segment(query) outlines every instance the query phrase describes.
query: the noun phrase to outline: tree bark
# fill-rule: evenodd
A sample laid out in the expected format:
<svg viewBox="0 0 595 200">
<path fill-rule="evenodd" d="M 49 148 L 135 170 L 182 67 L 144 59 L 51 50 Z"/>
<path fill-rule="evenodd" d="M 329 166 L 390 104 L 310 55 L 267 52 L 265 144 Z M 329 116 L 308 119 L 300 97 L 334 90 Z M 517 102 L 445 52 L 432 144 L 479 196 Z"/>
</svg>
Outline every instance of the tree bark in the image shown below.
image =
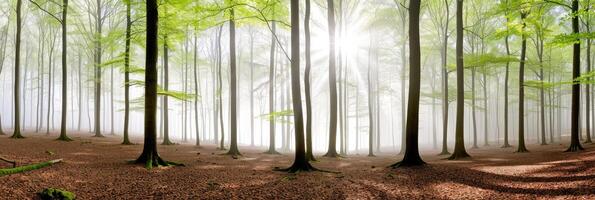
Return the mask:
<svg viewBox="0 0 595 200">
<path fill-rule="evenodd" d="M 14 85 L 14 128 L 13 134 L 10 138 L 24 138 L 21 133 L 20 122 L 20 53 L 21 39 L 22 19 L 21 12 L 22 0 L 17 0 L 16 9 L 16 24 L 15 47 L 15 63 L 14 78 L 15 76 Z"/>
<path fill-rule="evenodd" d="M 269 63 L 269 113 L 271 116 L 269 119 L 269 149 L 264 153 L 271 154 L 280 154 L 276 151 L 275 144 L 275 117 L 272 115 L 275 111 L 275 72 L 275 53 L 276 43 L 275 39 L 276 29 L 276 23 L 274 20 L 271 24 L 271 43 Z"/>
<path fill-rule="evenodd" d="M 236 39 L 235 20 L 234 9 L 230 9 L 230 20 L 229 24 L 230 32 L 230 78 L 230 113 L 231 118 L 230 123 L 231 123 L 230 134 L 230 146 L 229 150 L 227 154 L 233 157 L 241 155 L 241 154 L 238 148 L 237 141 L 237 85 L 236 52 Z"/>
<path fill-rule="evenodd" d="M 60 135 L 58 140 L 67 141 L 73 140 L 69 138 L 66 133 L 67 111 L 67 84 L 68 86 L 67 79 L 67 18 L 68 4 L 68 0 L 63 0 L 62 5 L 62 19 L 61 23 L 62 29 L 62 101 L 61 126 Z"/>
<path fill-rule="evenodd" d="M 524 137 L 525 128 L 524 127 L 524 73 L 526 53 L 526 37 L 524 32 L 526 25 L 525 20 L 527 13 L 521 12 L 522 29 L 521 30 L 522 37 L 521 50 L 520 64 L 519 69 L 519 102 L 518 123 L 519 127 L 518 129 L 519 133 L 518 135 L 519 139 L 517 152 L 528 152 L 525 146 Z"/>
<path fill-rule="evenodd" d="M 129 120 L 130 116 L 129 112 L 130 112 L 129 96 L 130 80 L 129 75 L 130 69 L 129 65 L 130 61 L 130 56 L 131 28 L 132 24 L 131 17 L 131 1 L 125 1 L 126 5 L 126 27 L 124 63 L 124 82 L 125 98 L 124 103 L 125 101 L 124 117 L 123 140 L 122 144 L 127 145 L 132 144 L 129 139 Z"/>
<path fill-rule="evenodd" d="M 574 84 L 572 85 L 571 110 L 571 142 L 569 148 L 565 151 L 572 152 L 584 150 L 580 143 L 579 136 L 579 124 L 580 116 L 579 112 L 580 108 L 580 83 L 574 82 L 576 78 L 580 77 L 580 41 L 578 41 L 573 44 L 573 65 L 572 76 Z M 572 15 L 572 26 L 573 34 L 580 34 L 579 25 L 579 18 L 578 14 L 579 10 L 579 0 L 573 0 L 571 5 Z"/>
<path fill-rule="evenodd" d="M 456 19 L 457 23 L 456 28 L 457 35 L 456 42 L 456 58 L 457 80 L 457 98 L 456 119 L 456 123 L 455 132 L 456 130 L 455 147 L 453 153 L 448 159 L 451 160 L 455 160 L 465 158 L 471 156 L 465 151 L 464 134 L 464 73 L 463 50 L 463 8 L 463 0 L 457 0 L 457 4 Z"/>
<path fill-rule="evenodd" d="M 337 157 L 338 155 L 336 148 L 337 124 L 337 87 L 336 69 L 335 40 L 335 13 L 334 0 L 327 0 L 328 12 L 328 23 L 329 31 L 328 29 L 329 39 L 329 76 L 330 98 L 330 114 L 329 137 L 329 145 L 327 153 L 323 156 L 328 157 Z"/>
<path fill-rule="evenodd" d="M 406 147 L 403 160 L 391 166 L 396 167 L 400 167 L 425 165 L 425 163 L 421 158 L 419 154 L 418 144 L 419 124 L 419 109 L 421 73 L 421 58 L 420 35 L 419 30 L 420 8 L 421 0 L 410 0 L 409 5 L 409 36 L 410 68 L 409 95 L 407 111 L 406 138 Z"/>
</svg>

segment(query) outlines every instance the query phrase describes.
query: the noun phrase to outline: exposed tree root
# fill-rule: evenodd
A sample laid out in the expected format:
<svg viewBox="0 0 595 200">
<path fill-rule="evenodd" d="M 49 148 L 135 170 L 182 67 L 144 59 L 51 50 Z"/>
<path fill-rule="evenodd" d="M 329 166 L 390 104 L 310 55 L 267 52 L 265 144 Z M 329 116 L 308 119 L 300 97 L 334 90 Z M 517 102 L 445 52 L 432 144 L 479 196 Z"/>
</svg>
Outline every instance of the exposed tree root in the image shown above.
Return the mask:
<svg viewBox="0 0 595 200">
<path fill-rule="evenodd" d="M 55 140 L 62 141 L 64 141 L 69 142 L 74 140 L 65 135 L 61 135 L 60 137 Z"/>
<path fill-rule="evenodd" d="M 45 167 L 50 166 L 56 163 L 62 162 L 62 159 L 56 159 L 58 160 L 53 160 L 45 162 L 34 164 L 17 167 L 6 169 L 0 169 L 0 176 L 8 175 L 18 173 L 40 169 Z"/>
<path fill-rule="evenodd" d="M 445 155 L 449 155 L 452 153 L 448 152 L 448 150 L 445 150 L 441 151 L 438 155 L 440 156 Z"/>
<path fill-rule="evenodd" d="M 516 152 L 517 153 L 526 153 L 530 151 L 528 150 L 527 150 L 525 146 L 519 146 L 519 147 Z"/>
<path fill-rule="evenodd" d="M 265 152 L 262 153 L 264 154 L 279 155 L 283 155 L 281 153 L 275 150 L 269 150 Z"/>
<path fill-rule="evenodd" d="M 291 173 L 296 174 L 294 173 L 305 172 L 317 172 L 332 173 L 337 174 L 340 172 L 336 172 L 325 170 L 319 169 L 314 167 L 309 163 L 308 162 L 302 163 L 295 163 L 294 161 L 294 164 L 288 168 L 282 168 L 276 167 L 272 170 L 275 171 Z"/>
<path fill-rule="evenodd" d="M 19 133 L 15 133 L 17 134 L 13 134 L 10 138 L 17 139 L 22 139 L 26 138 Z"/>
<path fill-rule="evenodd" d="M 139 164 L 144 164 L 145 168 L 150 170 L 154 167 L 158 167 L 177 166 L 185 166 L 184 164 L 167 161 L 163 160 L 160 156 L 151 154 L 145 156 L 141 155 L 137 160 L 132 161 L 132 163 Z"/>
<path fill-rule="evenodd" d="M 584 150 L 584 148 L 582 146 L 578 145 L 570 145 L 570 147 L 564 152 L 576 152 Z"/>
<path fill-rule="evenodd" d="M 455 151 L 451 156 L 446 159 L 451 160 L 457 160 L 466 159 L 472 157 L 465 151 Z"/>
</svg>

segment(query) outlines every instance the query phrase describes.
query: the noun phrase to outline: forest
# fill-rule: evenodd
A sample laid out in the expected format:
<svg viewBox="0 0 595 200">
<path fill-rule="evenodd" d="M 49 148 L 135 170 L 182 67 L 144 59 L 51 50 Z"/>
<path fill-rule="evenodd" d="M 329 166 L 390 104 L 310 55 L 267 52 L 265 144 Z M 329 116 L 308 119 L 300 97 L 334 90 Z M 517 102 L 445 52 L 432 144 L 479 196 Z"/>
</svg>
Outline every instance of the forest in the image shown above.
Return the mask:
<svg viewBox="0 0 595 200">
<path fill-rule="evenodd" d="M 595 0 L 5 0 L 0 2 L 0 199 L 595 199 L 595 146 L 592 140 L 595 122 L 595 69 L 595 54 L 591 49 L 595 35 Z"/>
</svg>

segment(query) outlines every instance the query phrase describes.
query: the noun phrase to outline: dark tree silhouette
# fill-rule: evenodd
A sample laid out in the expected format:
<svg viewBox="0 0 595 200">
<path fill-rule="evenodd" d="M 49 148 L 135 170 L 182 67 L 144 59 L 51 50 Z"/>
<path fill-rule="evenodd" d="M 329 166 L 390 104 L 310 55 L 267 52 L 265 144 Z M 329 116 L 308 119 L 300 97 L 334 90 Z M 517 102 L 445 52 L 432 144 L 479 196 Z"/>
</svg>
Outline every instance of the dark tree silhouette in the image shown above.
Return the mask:
<svg viewBox="0 0 595 200">
<path fill-rule="evenodd" d="M 306 156 L 304 133 L 304 128 L 301 99 L 300 78 L 300 61 L 299 22 L 299 0 L 290 0 L 291 26 L 291 86 L 293 108 L 294 112 L 295 144 L 295 156 L 294 163 L 288 169 L 282 169 L 282 171 L 293 173 L 301 171 L 313 171 L 318 170 L 312 166 L 311 166 Z"/>
<path fill-rule="evenodd" d="M 406 146 L 403 160 L 392 165 L 392 167 L 400 167 L 425 165 L 425 163 L 421 158 L 419 154 L 418 144 L 419 122 L 419 107 L 420 93 L 421 71 L 421 58 L 419 25 L 420 5 L 422 0 L 409 0 L 409 34 L 410 66 L 409 94 L 407 112 L 406 135 Z"/>
<path fill-rule="evenodd" d="M 455 141 L 455 147 L 452 155 L 447 159 L 453 160 L 465 158 L 470 156 L 466 151 L 464 141 L 464 73 L 463 50 L 463 0 L 457 0 L 456 15 L 456 22 L 457 20 L 456 31 L 457 35 L 456 40 L 456 59 L 457 81 L 457 98 L 456 119 L 455 132 L 456 136 Z"/>
<path fill-rule="evenodd" d="M 575 82 L 572 86 L 571 109 L 571 142 L 569 148 L 565 151 L 569 152 L 573 152 L 577 151 L 584 150 L 580 143 L 579 136 L 579 125 L 580 115 L 579 111 L 580 107 L 580 84 Z M 573 45 L 573 60 L 572 77 L 575 81 L 580 75 L 580 50 L 580 39 L 576 39 L 578 40 Z M 580 34 L 579 25 L 579 0 L 573 0 L 571 6 L 572 26 L 573 34 Z"/>
<path fill-rule="evenodd" d="M 157 93 L 158 75 L 157 68 L 158 46 L 158 9 L 157 0 L 146 0 L 146 57 L 145 86 L 145 111 L 144 122 L 145 136 L 144 140 L 143 151 L 135 163 L 142 163 L 149 169 L 155 166 L 179 165 L 175 163 L 166 161 L 161 158 L 158 153 L 156 135 L 157 130 L 156 126 L 157 122 Z"/>
</svg>

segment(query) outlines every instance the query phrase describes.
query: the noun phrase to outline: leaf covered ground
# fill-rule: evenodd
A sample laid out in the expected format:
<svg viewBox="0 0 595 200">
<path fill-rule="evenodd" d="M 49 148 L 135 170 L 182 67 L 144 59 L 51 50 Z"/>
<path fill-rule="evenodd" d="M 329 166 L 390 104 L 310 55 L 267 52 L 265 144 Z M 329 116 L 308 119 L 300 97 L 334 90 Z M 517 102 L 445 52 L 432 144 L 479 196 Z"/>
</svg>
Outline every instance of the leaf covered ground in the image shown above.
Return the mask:
<svg viewBox="0 0 595 200">
<path fill-rule="evenodd" d="M 423 150 L 423 157 L 430 165 L 417 168 L 390 169 L 386 167 L 400 159 L 398 155 L 382 154 L 376 157 L 367 157 L 363 154 L 336 159 L 322 158 L 312 164 L 319 168 L 341 173 L 300 173 L 296 175 L 273 171 L 274 167 L 288 167 L 294 157 L 289 153 L 278 155 L 261 154 L 265 150 L 241 146 L 243 156 L 237 159 L 224 155 L 211 144 L 200 148 L 190 145 L 159 146 L 162 157 L 168 160 L 185 163 L 184 167 L 157 168 L 149 171 L 139 165 L 128 164 L 127 160 L 135 159 L 142 149 L 142 145 L 121 145 L 118 137 L 95 138 L 87 133 L 72 136 L 75 141 L 69 142 L 55 141 L 53 137 L 28 134 L 26 139 L 11 139 L 6 136 L 0 137 L 0 156 L 19 161 L 18 165 L 33 163 L 62 158 L 64 162 L 43 169 L 0 177 L 0 199 L 37 199 L 37 193 L 47 188 L 61 188 L 73 192 L 80 199 L 295 199 L 494 199 L 550 199 L 554 198 L 595 199 L 595 145 L 585 145 L 586 151 L 575 153 L 563 153 L 567 145 L 557 143 L 544 146 L 533 144 L 528 145 L 530 153 L 514 153 L 514 148 L 503 149 L 496 145 L 468 150 L 473 159 L 457 161 L 444 160 L 444 156 L 436 156 L 439 151 Z M 0 163 L 0 167 L 9 168 L 10 164 Z M 136 142 L 143 141 L 137 137 Z"/>
</svg>

